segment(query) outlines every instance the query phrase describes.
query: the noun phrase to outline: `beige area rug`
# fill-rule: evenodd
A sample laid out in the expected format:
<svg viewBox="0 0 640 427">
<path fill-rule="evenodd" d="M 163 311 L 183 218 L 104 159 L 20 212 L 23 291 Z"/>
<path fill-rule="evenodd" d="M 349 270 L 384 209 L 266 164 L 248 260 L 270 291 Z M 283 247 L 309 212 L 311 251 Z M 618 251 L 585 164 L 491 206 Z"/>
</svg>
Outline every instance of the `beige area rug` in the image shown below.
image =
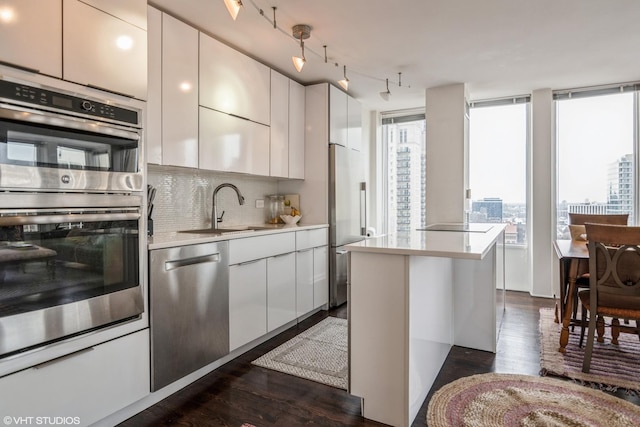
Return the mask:
<svg viewBox="0 0 640 427">
<path fill-rule="evenodd" d="M 252 364 L 311 380 L 338 388 L 347 390 L 348 366 L 348 340 L 347 319 L 328 317 L 317 324 L 252 362 Z"/>
<path fill-rule="evenodd" d="M 614 391 L 621 388 L 633 393 L 638 393 L 640 386 L 640 341 L 636 335 L 621 333 L 619 339 L 619 345 L 613 345 L 610 341 L 610 328 L 605 329 L 605 343 L 594 342 L 590 372 L 582 373 L 582 365 L 584 353 L 584 347 L 579 347 L 580 328 L 576 326 L 573 332 L 570 332 L 565 354 L 558 352 L 560 332 L 562 325 L 554 322 L 554 313 L 552 309 L 542 308 L 540 312 L 540 332 L 541 374 L 565 377 L 609 391 Z M 585 346 L 587 337 L 585 332 Z"/>
<path fill-rule="evenodd" d="M 435 393 L 429 403 L 427 413 L 427 426 L 432 427 L 447 427 L 470 426 L 486 427 L 519 426 L 604 426 L 611 427 L 640 425 L 640 407 L 601 391 L 555 378 L 527 376 L 523 375 L 490 373 L 461 378 L 444 386 Z"/>
</svg>

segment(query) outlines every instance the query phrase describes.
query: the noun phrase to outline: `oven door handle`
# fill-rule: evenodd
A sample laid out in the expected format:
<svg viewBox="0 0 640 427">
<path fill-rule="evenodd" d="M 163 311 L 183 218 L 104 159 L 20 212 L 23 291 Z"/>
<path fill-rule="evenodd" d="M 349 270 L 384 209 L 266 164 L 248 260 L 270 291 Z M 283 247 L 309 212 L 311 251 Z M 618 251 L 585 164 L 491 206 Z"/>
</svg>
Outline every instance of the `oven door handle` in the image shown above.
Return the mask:
<svg viewBox="0 0 640 427">
<path fill-rule="evenodd" d="M 42 215 L 28 215 L 4 216 L 0 217 L 0 226 L 13 226 L 37 224 L 52 224 L 70 222 L 87 222 L 110 221 L 139 220 L 141 216 L 139 212 L 127 212 L 123 213 L 102 213 L 80 214 L 64 214 Z"/>
</svg>

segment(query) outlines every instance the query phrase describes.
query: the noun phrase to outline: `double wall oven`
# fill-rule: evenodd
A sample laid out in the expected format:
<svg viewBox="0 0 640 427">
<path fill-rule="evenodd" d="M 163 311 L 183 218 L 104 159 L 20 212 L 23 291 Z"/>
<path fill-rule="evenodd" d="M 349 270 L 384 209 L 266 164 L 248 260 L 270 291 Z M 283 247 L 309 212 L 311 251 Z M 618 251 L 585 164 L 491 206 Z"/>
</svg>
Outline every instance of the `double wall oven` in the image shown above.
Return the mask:
<svg viewBox="0 0 640 427">
<path fill-rule="evenodd" d="M 140 318 L 144 310 L 143 278 L 144 220 L 142 138 L 142 110 L 76 92 L 0 76 L 0 359 L 54 342 Z"/>
</svg>

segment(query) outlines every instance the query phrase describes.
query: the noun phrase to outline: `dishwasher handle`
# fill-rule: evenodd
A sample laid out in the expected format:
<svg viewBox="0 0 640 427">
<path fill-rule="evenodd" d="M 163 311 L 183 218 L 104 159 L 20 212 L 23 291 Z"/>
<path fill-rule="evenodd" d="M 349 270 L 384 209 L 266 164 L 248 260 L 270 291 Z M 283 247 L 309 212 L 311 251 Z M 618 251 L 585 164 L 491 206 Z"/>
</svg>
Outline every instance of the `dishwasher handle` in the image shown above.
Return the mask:
<svg viewBox="0 0 640 427">
<path fill-rule="evenodd" d="M 220 262 L 220 253 L 211 254 L 184 259 L 174 260 L 170 260 L 165 262 L 165 271 L 168 271 L 187 266 L 211 262 Z"/>
</svg>

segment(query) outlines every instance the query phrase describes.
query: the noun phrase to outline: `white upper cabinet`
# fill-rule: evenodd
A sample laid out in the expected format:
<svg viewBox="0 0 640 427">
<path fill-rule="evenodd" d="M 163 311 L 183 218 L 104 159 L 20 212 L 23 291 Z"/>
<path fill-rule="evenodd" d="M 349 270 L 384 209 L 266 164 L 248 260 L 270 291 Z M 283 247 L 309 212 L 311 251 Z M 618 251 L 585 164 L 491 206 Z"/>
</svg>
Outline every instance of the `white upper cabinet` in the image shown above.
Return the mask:
<svg viewBox="0 0 640 427">
<path fill-rule="evenodd" d="M 162 12 L 148 5 L 148 27 L 147 31 L 148 37 L 148 86 L 146 131 L 147 163 L 162 164 L 162 75 L 161 71 L 162 67 Z"/>
<path fill-rule="evenodd" d="M 200 105 L 219 111 L 239 116 L 266 125 L 270 125 L 270 69 L 264 65 L 216 40 L 209 36 L 201 33 L 200 42 Z"/>
<path fill-rule="evenodd" d="M 304 179 L 305 175 L 305 87 L 293 80 L 289 80 L 289 169 L 289 178 Z"/>
<path fill-rule="evenodd" d="M 146 1 L 136 0 L 80 0 L 80 1 L 121 19 L 142 29 L 147 31 L 147 5 Z"/>
<path fill-rule="evenodd" d="M 270 175 L 276 177 L 289 177 L 289 78 L 279 73 L 271 70 L 271 114 L 270 137 Z"/>
<path fill-rule="evenodd" d="M 332 85 L 329 85 L 329 143 L 347 146 L 347 94 L 339 89 Z"/>
<path fill-rule="evenodd" d="M 0 3 L 0 41 L 0 61 L 9 65 L 60 78 L 62 77 L 62 0 L 12 0 Z"/>
<path fill-rule="evenodd" d="M 362 149 L 362 107 L 359 101 L 348 95 L 347 100 L 347 146 L 352 149 L 359 151 Z"/>
<path fill-rule="evenodd" d="M 120 18 L 77 0 L 63 0 L 63 79 L 136 98 L 146 100 L 147 92 L 147 34 L 145 30 Z M 133 0 L 130 5 L 142 3 L 146 11 L 146 3 L 142 0 Z"/>
<path fill-rule="evenodd" d="M 200 106 L 199 123 L 199 168 L 224 172 L 234 172 L 266 176 L 269 176 L 269 127 L 264 125 L 206 108 Z"/>
<path fill-rule="evenodd" d="M 194 28 L 168 15 L 163 13 L 162 20 L 162 127 L 162 164 L 167 165 L 197 168 L 199 160 L 198 125 L 198 42 L 199 32 Z"/>
</svg>

